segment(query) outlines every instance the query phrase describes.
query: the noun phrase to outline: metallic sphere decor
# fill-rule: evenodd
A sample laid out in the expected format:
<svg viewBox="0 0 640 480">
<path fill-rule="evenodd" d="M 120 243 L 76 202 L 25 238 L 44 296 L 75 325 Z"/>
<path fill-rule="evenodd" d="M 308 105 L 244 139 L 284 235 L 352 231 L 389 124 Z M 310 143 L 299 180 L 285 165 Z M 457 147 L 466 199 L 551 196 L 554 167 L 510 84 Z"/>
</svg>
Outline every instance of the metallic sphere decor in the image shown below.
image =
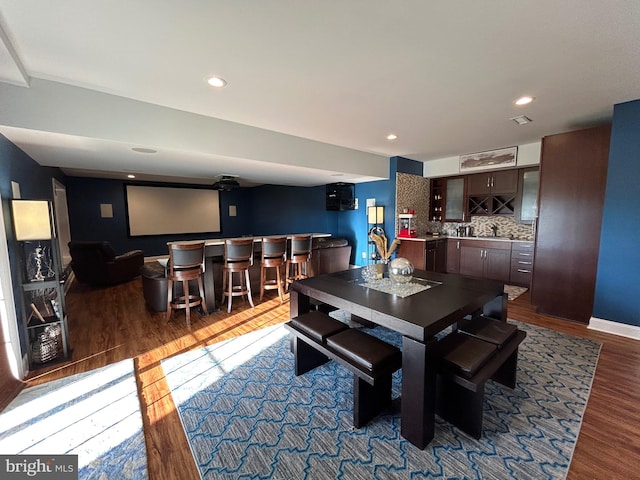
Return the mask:
<svg viewBox="0 0 640 480">
<path fill-rule="evenodd" d="M 391 261 L 388 266 L 389 277 L 393 283 L 408 283 L 411 281 L 413 272 L 414 272 L 414 267 L 410 261 L 405 258 L 400 257 Z"/>
</svg>

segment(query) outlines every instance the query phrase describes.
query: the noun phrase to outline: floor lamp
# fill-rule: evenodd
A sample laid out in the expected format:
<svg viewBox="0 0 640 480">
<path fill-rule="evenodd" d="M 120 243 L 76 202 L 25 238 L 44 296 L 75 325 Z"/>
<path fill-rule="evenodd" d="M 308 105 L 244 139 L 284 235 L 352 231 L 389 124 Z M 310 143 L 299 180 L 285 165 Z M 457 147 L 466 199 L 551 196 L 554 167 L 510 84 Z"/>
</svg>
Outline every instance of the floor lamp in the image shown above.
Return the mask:
<svg viewBox="0 0 640 480">
<path fill-rule="evenodd" d="M 384 223 L 384 206 L 369 206 L 367 209 L 367 221 L 370 226 L 368 230 L 368 244 L 373 246 L 373 248 L 369 255 L 369 259 L 376 263 L 381 260 L 380 254 L 377 250 L 375 244 L 371 238 L 371 234 L 375 234 L 380 236 L 384 236 L 385 232 L 382 226 Z"/>
</svg>

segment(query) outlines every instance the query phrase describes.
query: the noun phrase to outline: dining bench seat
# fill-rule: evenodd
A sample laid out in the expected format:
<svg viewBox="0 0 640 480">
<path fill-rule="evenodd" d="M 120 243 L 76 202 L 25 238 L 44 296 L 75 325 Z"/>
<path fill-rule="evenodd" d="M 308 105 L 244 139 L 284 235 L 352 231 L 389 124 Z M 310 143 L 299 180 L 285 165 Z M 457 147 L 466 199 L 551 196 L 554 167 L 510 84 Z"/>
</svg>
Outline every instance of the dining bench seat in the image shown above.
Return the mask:
<svg viewBox="0 0 640 480">
<path fill-rule="evenodd" d="M 296 376 L 301 375 L 331 360 L 335 361 L 353 373 L 353 423 L 356 428 L 362 427 L 391 404 L 391 375 L 401 367 L 402 357 L 399 349 L 358 329 L 353 329 L 324 313 L 319 311 L 312 311 L 293 318 L 284 325 L 291 334 L 292 348 L 294 355 Z"/>
<path fill-rule="evenodd" d="M 435 356 L 439 359 L 437 380 L 436 411 L 439 416 L 476 439 L 480 439 L 482 432 L 483 406 L 485 383 L 490 379 L 513 389 L 516 385 L 518 347 L 527 334 L 513 326 L 514 330 L 501 325 L 489 325 L 487 331 L 500 332 L 497 336 L 491 337 L 491 341 L 479 338 L 475 335 L 459 331 L 452 332 L 439 342 L 435 350 Z M 501 344 L 496 340 L 506 338 Z M 495 320 L 490 320 L 495 322 L 506 323 Z"/>
</svg>

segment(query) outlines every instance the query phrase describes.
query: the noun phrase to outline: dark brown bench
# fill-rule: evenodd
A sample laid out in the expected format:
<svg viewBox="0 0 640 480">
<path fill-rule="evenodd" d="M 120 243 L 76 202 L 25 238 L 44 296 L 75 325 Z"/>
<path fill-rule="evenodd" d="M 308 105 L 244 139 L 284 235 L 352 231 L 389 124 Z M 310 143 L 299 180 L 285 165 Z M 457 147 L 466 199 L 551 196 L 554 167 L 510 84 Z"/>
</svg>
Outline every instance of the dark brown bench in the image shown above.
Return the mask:
<svg viewBox="0 0 640 480">
<path fill-rule="evenodd" d="M 353 423 L 356 428 L 363 426 L 380 413 L 391 403 L 391 390 L 392 374 L 401 367 L 401 353 L 399 349 L 358 329 L 353 329 L 320 311 L 312 311 L 292 319 L 284 325 L 291 334 L 292 348 L 295 360 L 295 376 L 301 375 L 325 363 L 331 359 L 339 363 L 353 373 Z"/>
<path fill-rule="evenodd" d="M 484 387 L 487 380 L 491 379 L 513 389 L 516 385 L 518 347 L 527 334 L 519 329 L 515 325 L 481 316 L 470 321 L 461 322 L 457 330 L 438 342 L 435 353 L 439 359 L 436 410 L 439 416 L 476 439 L 481 438 L 483 413 Z"/>
</svg>

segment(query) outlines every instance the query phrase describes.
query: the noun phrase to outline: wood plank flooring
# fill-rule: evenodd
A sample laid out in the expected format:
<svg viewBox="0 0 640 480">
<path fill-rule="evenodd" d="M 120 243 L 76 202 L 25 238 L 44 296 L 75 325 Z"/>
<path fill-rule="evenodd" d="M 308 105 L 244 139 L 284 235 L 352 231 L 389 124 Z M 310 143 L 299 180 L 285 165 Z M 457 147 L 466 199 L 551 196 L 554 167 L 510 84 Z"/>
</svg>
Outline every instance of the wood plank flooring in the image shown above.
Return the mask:
<svg viewBox="0 0 640 480">
<path fill-rule="evenodd" d="M 235 298 L 232 314 L 220 312 L 205 317 L 193 316 L 191 330 L 186 328 L 183 312 L 176 314 L 170 323 L 164 324 L 163 314 L 152 314 L 145 308 L 140 278 L 122 285 L 96 290 L 74 283 L 67 296 L 70 336 L 73 350 L 72 361 L 33 372 L 27 382 L 30 386 L 104 366 L 128 358 L 134 358 L 144 424 L 150 479 L 176 480 L 195 479 L 199 477 L 160 365 L 161 359 L 286 321 L 289 309 L 288 303 L 281 305 L 273 293 L 253 309 Z M 637 478 L 640 460 L 640 341 L 633 340 L 589 330 L 583 325 L 536 314 L 526 293 L 514 301 L 509 301 L 509 318 L 599 341 L 603 344 L 591 394 L 567 479 L 624 479 Z"/>
</svg>

